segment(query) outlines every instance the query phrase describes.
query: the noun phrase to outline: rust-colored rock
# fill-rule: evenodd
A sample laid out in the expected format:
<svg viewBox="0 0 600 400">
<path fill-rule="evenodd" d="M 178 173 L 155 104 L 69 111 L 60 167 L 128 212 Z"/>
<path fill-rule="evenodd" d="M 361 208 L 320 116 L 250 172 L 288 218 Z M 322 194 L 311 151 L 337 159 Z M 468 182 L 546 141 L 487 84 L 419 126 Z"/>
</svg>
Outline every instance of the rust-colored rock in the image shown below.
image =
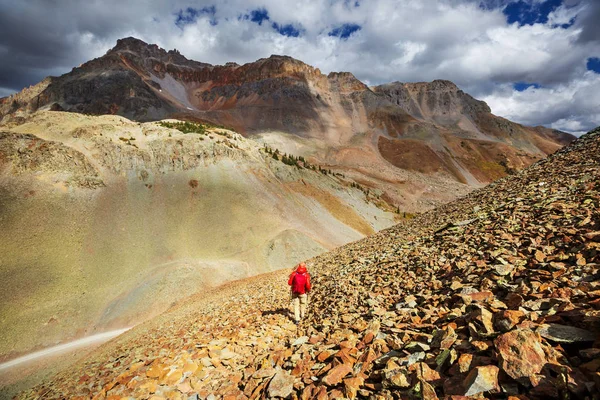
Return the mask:
<svg viewBox="0 0 600 400">
<path fill-rule="evenodd" d="M 495 346 L 498 353 L 501 367 L 510 377 L 517 380 L 529 377 L 540 372 L 547 361 L 544 351 L 542 347 L 539 335 L 528 329 L 519 329 L 504 334 L 498 337 L 495 341 Z"/>
<path fill-rule="evenodd" d="M 502 332 L 506 332 L 510 330 L 519 324 L 523 319 L 525 315 L 522 311 L 514 310 L 503 310 L 505 311 L 500 311 L 494 314 L 494 324 L 495 328 Z"/>
<path fill-rule="evenodd" d="M 340 383 L 344 377 L 351 373 L 353 369 L 350 365 L 346 364 L 341 364 L 336 367 L 332 368 L 322 380 L 322 382 L 329 386 L 334 386 Z"/>
</svg>

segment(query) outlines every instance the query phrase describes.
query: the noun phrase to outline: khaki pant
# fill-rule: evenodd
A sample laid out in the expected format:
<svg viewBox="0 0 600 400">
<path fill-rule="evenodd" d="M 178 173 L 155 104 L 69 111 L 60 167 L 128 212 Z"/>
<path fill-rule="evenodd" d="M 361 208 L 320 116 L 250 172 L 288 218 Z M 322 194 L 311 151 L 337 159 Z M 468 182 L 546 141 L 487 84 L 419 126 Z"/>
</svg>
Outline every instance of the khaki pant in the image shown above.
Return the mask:
<svg viewBox="0 0 600 400">
<path fill-rule="evenodd" d="M 308 302 L 308 298 L 307 294 L 292 293 L 292 301 L 294 309 L 294 313 L 295 321 L 299 322 L 301 318 L 303 319 L 306 313 L 307 306 Z"/>
</svg>

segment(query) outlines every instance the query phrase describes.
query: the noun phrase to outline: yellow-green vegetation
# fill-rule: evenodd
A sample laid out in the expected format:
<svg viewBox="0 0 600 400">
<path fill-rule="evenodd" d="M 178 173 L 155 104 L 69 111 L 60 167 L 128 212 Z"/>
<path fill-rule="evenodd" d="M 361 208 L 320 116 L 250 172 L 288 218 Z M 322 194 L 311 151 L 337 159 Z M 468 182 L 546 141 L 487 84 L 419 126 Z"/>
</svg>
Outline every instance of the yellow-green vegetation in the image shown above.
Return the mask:
<svg viewBox="0 0 600 400">
<path fill-rule="evenodd" d="M 221 125 L 216 125 L 204 123 L 200 123 L 188 121 L 161 121 L 157 123 L 163 127 L 178 130 L 185 134 L 195 133 L 194 134 L 206 135 L 210 132 L 232 139 L 231 138 L 235 139 L 236 138 L 225 131 L 228 130 L 234 132 L 236 131 L 225 127 Z"/>
<path fill-rule="evenodd" d="M 278 161 L 282 161 L 285 165 L 295 166 L 298 168 L 303 168 L 319 172 L 325 175 L 331 175 L 340 177 L 345 178 L 344 174 L 334 172 L 330 169 L 322 168 L 322 166 L 318 166 L 310 164 L 303 156 L 296 156 L 292 154 L 281 153 L 278 149 L 274 149 L 269 146 L 265 144 L 263 150 L 268 154 L 272 156 L 272 158 Z M 359 187 L 357 183 L 354 187 Z"/>
<path fill-rule="evenodd" d="M 206 134 L 207 126 L 203 124 L 186 121 L 180 122 L 174 122 L 162 121 L 158 124 L 163 127 L 172 129 L 176 129 L 185 134 L 191 133 L 202 134 Z"/>
<path fill-rule="evenodd" d="M 495 162 L 487 161 L 481 159 L 477 161 L 476 165 L 485 175 L 487 177 L 493 181 L 494 180 L 504 177 L 508 173 L 505 167 Z"/>
</svg>

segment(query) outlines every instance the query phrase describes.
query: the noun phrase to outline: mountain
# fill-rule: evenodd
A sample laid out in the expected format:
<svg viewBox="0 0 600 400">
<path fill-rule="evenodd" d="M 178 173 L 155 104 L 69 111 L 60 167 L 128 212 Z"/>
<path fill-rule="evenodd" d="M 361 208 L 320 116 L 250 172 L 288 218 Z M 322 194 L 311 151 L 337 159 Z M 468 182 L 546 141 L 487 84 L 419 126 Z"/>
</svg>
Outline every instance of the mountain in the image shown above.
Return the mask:
<svg viewBox="0 0 600 400">
<path fill-rule="evenodd" d="M 226 129 L 172 121 L 137 123 L 118 116 L 90 116 L 66 112 L 40 111 L 0 126 L 0 317 L 3 327 L 0 333 L 0 359 L 4 360 L 40 348 L 103 331 L 131 326 L 162 312 L 182 298 L 220 284 L 277 269 L 290 267 L 299 261 L 391 226 L 398 217 L 395 209 L 345 176 L 333 174 L 279 153 L 276 160 L 271 153 L 277 151 Z"/>
<path fill-rule="evenodd" d="M 278 271 L 193 296 L 170 311 L 103 346 L 91 356 L 47 382 L 21 394 L 20 398 L 94 397 L 99 398 L 265 398 L 334 399 L 339 398 L 424 399 L 478 397 L 543 399 L 552 398 L 596 398 L 599 391 L 600 278 L 600 128 L 560 151 L 514 175 L 499 180 L 460 199 L 368 237 L 307 261 L 314 277 L 308 317 L 298 327 L 290 321 L 287 271 Z"/>
<path fill-rule="evenodd" d="M 243 65 L 232 63 L 216 66 L 187 59 L 176 50 L 167 51 L 134 38 L 124 38 L 103 56 L 88 62 L 60 77 L 51 77 L 0 102 L 0 117 L 24 111 L 43 109 L 60 110 L 90 114 L 115 114 L 139 121 L 151 121 L 169 117 L 210 122 L 230 127 L 246 135 L 258 137 L 267 142 L 276 143 L 288 152 L 301 151 L 312 161 L 329 167 L 380 193 L 386 199 L 407 211 L 421 211 L 468 193 L 472 189 L 523 168 L 553 152 L 574 139 L 571 135 L 541 127 L 530 128 L 493 115 L 486 104 L 471 97 L 451 82 L 439 80 L 427 83 L 392 83 L 370 88 L 348 72 L 322 74 L 319 69 L 287 56 L 273 56 Z"/>
</svg>

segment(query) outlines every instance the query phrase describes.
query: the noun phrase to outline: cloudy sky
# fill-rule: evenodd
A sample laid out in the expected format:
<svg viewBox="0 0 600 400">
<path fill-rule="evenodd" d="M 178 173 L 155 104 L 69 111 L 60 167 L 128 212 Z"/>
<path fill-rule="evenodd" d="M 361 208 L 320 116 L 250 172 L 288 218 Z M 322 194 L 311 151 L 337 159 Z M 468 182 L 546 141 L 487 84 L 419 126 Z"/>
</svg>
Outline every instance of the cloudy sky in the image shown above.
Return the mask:
<svg viewBox="0 0 600 400">
<path fill-rule="evenodd" d="M 9 95 L 50 75 L 59 75 L 88 60 L 102 55 L 113 46 L 118 38 L 133 36 L 168 49 L 176 48 L 188 58 L 216 64 L 232 61 L 244 63 L 274 54 L 290 55 L 320 68 L 323 72 L 350 71 L 370 85 L 394 81 L 429 81 L 435 79 L 449 79 L 474 96 L 488 102 L 494 113 L 528 125 L 542 125 L 580 134 L 600 124 L 600 0 L 174 0 L 168 1 L 146 0 L 0 0 L 0 96 Z"/>
</svg>

